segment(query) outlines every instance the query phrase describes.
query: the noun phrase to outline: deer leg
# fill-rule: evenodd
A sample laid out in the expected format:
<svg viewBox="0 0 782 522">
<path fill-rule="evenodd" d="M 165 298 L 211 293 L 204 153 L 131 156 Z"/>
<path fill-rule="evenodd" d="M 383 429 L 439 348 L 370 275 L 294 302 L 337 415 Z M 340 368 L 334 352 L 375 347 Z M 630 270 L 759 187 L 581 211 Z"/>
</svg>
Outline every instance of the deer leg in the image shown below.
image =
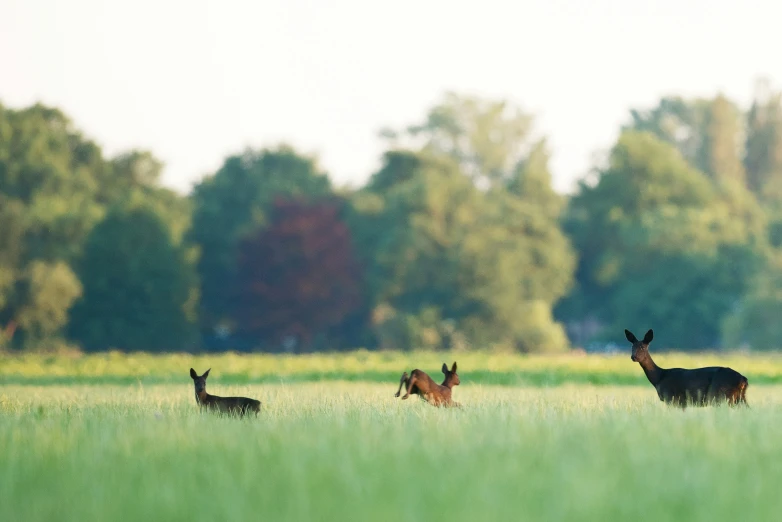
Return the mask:
<svg viewBox="0 0 782 522">
<path fill-rule="evenodd" d="M 747 402 L 747 398 L 744 394 L 746 393 L 746 388 L 742 388 L 742 389 L 736 392 L 733 396 L 733 404 L 730 406 L 743 406 L 749 408 L 749 404 Z"/>
<path fill-rule="evenodd" d="M 412 391 L 416 381 L 416 378 L 417 377 L 413 376 L 408 379 L 407 383 L 407 387 L 406 394 L 402 397 L 402 401 L 403 400 L 407 399 Z"/>
<path fill-rule="evenodd" d="M 746 379 L 744 379 L 741 384 L 739 394 L 738 402 L 742 404 L 749 409 L 749 405 L 746 400 L 746 396 L 745 396 L 748 383 Z"/>
<path fill-rule="evenodd" d="M 726 392 L 724 397 L 728 405 L 728 406 L 733 407 L 737 404 L 738 400 L 738 391 L 736 390 Z"/>
<path fill-rule="evenodd" d="M 712 400 L 713 403 L 724 402 L 730 407 L 736 407 L 742 400 L 741 396 L 743 391 L 741 387 L 724 387 L 717 390 L 713 393 Z"/>
<path fill-rule="evenodd" d="M 403 386 L 407 384 L 408 379 L 408 375 L 407 372 L 403 372 L 403 373 L 400 380 L 400 384 L 398 390 L 394 396 L 395 397 L 399 397 Z"/>
<path fill-rule="evenodd" d="M 688 395 L 684 394 L 683 396 L 679 395 L 680 396 L 673 396 L 671 401 L 674 406 L 682 410 L 686 410 L 688 401 Z"/>
</svg>

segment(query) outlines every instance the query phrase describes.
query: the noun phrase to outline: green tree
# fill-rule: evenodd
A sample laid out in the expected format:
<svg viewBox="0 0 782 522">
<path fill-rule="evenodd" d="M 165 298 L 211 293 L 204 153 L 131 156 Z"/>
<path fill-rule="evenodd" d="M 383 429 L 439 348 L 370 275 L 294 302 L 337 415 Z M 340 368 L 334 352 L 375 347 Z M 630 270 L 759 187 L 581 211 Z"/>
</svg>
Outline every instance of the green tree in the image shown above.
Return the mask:
<svg viewBox="0 0 782 522">
<path fill-rule="evenodd" d="M 68 317 L 68 309 L 81 290 L 68 266 L 79 256 L 86 236 L 103 214 L 103 208 L 96 199 L 103 164 L 98 147 L 74 129 L 69 119 L 59 110 L 38 104 L 22 110 L 13 110 L 0 106 L 0 244 L 0 323 L 6 339 L 15 337 L 16 346 L 26 342 L 36 343 L 46 336 L 56 336 Z"/>
<path fill-rule="evenodd" d="M 354 219 L 359 244 L 373 253 L 368 271 L 375 309 L 375 327 L 382 344 L 398 343 L 408 348 L 420 343 L 435 347 L 458 343 L 466 346 L 511 343 L 522 349 L 533 351 L 560 350 L 567 346 L 566 338 L 550 316 L 551 303 L 567 290 L 572 269 L 572 253 L 566 240 L 555 224 L 536 208 L 502 188 L 486 193 L 478 190 L 453 159 L 429 152 L 387 152 L 385 166 L 370 179 L 365 191 L 355 198 L 360 217 Z M 542 321 L 534 325 L 539 336 L 525 336 L 519 319 L 530 311 Z"/>
<path fill-rule="evenodd" d="M 61 261 L 50 263 L 37 260 L 32 262 L 26 267 L 22 279 L 16 283 L 20 288 L 19 293 L 24 296 L 24 301 L 20 304 L 16 318 L 19 326 L 25 335 L 25 340 L 31 344 L 36 344 L 56 336 L 68 321 L 68 310 L 74 302 L 82 293 L 82 286 L 78 279 L 67 264 Z"/>
<path fill-rule="evenodd" d="M 731 182 L 746 186 L 744 167 L 742 163 L 743 149 L 741 111 L 729 100 L 724 96 L 720 94 L 709 103 L 704 116 L 703 133 L 698 159 L 697 166 L 714 180 L 725 182 Z"/>
<path fill-rule="evenodd" d="M 755 99 L 747 117 L 746 153 L 744 159 L 744 166 L 746 170 L 748 187 L 754 193 L 763 201 L 772 202 L 777 206 L 782 200 L 782 93 L 776 92 L 771 92 L 765 82 L 758 85 Z"/>
<path fill-rule="evenodd" d="M 131 149 L 105 161 L 103 168 L 99 169 L 100 179 L 97 198 L 103 205 L 110 206 L 120 204 L 139 194 L 146 194 L 160 190 L 159 182 L 164 164 L 149 151 L 140 149 Z"/>
<path fill-rule="evenodd" d="M 1 127 L 10 127 L 4 153 L 0 153 L 3 163 L 0 173 L 0 193 L 25 204 L 25 254 L 27 259 L 41 258 L 50 261 L 61 259 L 70 261 L 78 257 L 80 247 L 92 227 L 102 216 L 102 208 L 95 199 L 97 188 L 97 169 L 101 166 L 87 151 L 98 149 L 73 129 L 70 120 L 58 110 L 38 105 L 19 111 L 3 111 L 7 123 Z"/>
<path fill-rule="evenodd" d="M 652 133 L 659 139 L 676 147 L 684 158 L 693 166 L 699 166 L 699 156 L 703 148 L 703 131 L 709 107 L 709 102 L 702 99 L 689 100 L 676 96 L 668 96 L 662 98 L 656 106 L 649 110 L 631 109 L 631 123 L 623 127 L 621 131 L 628 131 L 632 130 Z"/>
<path fill-rule="evenodd" d="M 438 104 L 431 108 L 422 123 L 409 126 L 402 134 L 386 129 L 382 134 L 398 147 L 418 148 L 415 144 L 420 144 L 423 150 L 436 155 L 444 155 L 456 161 L 464 173 L 481 186 L 496 186 L 504 184 L 513 173 L 517 165 L 526 155 L 533 118 L 518 107 L 504 100 L 495 101 L 448 92 Z"/>
<path fill-rule="evenodd" d="M 134 187 L 152 187 L 158 184 L 164 164 L 159 160 L 149 151 L 137 149 L 134 149 L 120 154 L 111 160 L 111 173 L 116 179 L 114 185 Z"/>
<path fill-rule="evenodd" d="M 729 181 L 745 185 L 744 168 L 742 164 L 743 148 L 743 126 L 741 110 L 721 93 L 712 99 L 699 98 L 691 99 L 684 99 L 680 97 L 665 97 L 651 110 L 631 110 L 631 123 L 623 129 L 650 132 L 663 141 L 676 147 L 688 163 L 718 182 Z"/>
<path fill-rule="evenodd" d="M 186 244 L 186 234 L 192 224 L 192 202 L 190 198 L 184 197 L 169 189 L 158 186 L 164 164 L 148 151 L 135 149 L 121 154 L 110 160 L 108 169 L 109 177 L 106 183 L 106 206 L 133 208 L 143 206 L 155 212 L 166 224 L 176 245 Z M 188 243 L 188 259 L 197 260 L 197 249 Z"/>
<path fill-rule="evenodd" d="M 385 164 L 352 199 L 354 237 L 368 269 L 367 280 L 373 297 L 375 330 L 384 344 L 436 346 L 505 343 L 526 351 L 562 350 L 568 345 L 563 330 L 553 319 L 552 306 L 570 289 L 576 257 L 558 221 L 565 201 L 553 191 L 548 165 L 549 157 L 545 139 L 531 140 L 533 118 L 509 102 L 448 93 L 427 114 L 423 123 L 410 126 L 403 132 L 382 131 L 394 148 L 385 155 Z"/>
<path fill-rule="evenodd" d="M 691 167 L 675 149 L 648 132 L 624 132 L 612 152 L 609 168 L 601 173 L 595 186 L 583 183 L 568 208 L 567 228 L 580 254 L 577 291 L 560 311 L 572 319 L 601 322 L 612 332 L 632 324 L 657 324 L 666 329 L 668 342 L 685 349 L 717 345 L 722 319 L 745 291 L 767 253 L 765 217 L 751 194 L 735 183 L 713 183 L 702 173 Z"/>
<path fill-rule="evenodd" d="M 0 194 L 0 311 L 7 313 L 7 307 L 13 300 L 14 284 L 17 277 L 24 249 L 23 245 L 24 223 L 24 205 L 19 201 Z M 5 320 L 12 319 L 6 315 Z"/>
<path fill-rule="evenodd" d="M 518 163 L 512 175 L 508 180 L 507 187 L 510 193 L 529 204 L 537 206 L 549 219 L 558 220 L 564 207 L 565 202 L 563 197 L 554 191 L 552 184 L 552 178 L 549 168 L 550 155 L 545 138 L 533 144 L 528 155 Z"/>
<path fill-rule="evenodd" d="M 754 350 L 765 351 L 782 349 L 782 324 L 779 320 L 782 309 L 782 262 L 778 255 L 765 270 L 760 271 L 753 280 L 747 293 L 736 303 L 730 314 L 725 317 L 722 326 L 722 333 L 725 346 L 731 349 L 747 346 Z"/>
<path fill-rule="evenodd" d="M 193 266 L 187 261 L 184 249 L 174 243 L 169 228 L 157 213 L 148 208 L 139 207 L 129 209 L 115 208 L 91 233 L 85 247 L 84 257 L 79 264 L 79 273 L 84 283 L 83 298 L 75 305 L 70 328 L 72 337 L 89 350 L 117 349 L 155 351 L 188 349 L 194 342 L 195 325 L 192 320 L 192 292 L 196 282 Z"/>
</svg>

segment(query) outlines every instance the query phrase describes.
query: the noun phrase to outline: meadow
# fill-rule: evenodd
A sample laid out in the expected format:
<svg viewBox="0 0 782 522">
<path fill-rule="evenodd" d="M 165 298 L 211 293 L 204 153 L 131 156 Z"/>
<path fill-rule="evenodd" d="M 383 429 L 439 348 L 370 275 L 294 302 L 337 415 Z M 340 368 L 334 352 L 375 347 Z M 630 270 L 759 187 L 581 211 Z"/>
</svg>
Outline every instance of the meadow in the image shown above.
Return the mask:
<svg viewBox="0 0 782 522">
<path fill-rule="evenodd" d="M 664 521 L 778 520 L 782 504 L 777 485 L 782 483 L 782 383 L 782 358 L 776 356 L 659 354 L 656 361 L 663 366 L 692 366 L 726 362 L 749 377 L 749 409 L 713 408 L 678 410 L 664 406 L 629 355 L 536 357 L 497 354 L 387 353 L 354 352 L 345 354 L 304 356 L 103 354 L 86 356 L 2 355 L 0 359 L 0 521 L 71 520 L 380 520 L 541 520 L 647 520 Z M 438 379 L 441 363 L 458 360 L 462 384 L 453 391 L 462 409 L 436 409 L 416 398 L 405 401 L 393 398 L 401 371 L 419 367 Z M 216 395 L 247 395 L 264 403 L 259 418 L 236 419 L 198 413 L 188 372 L 191 366 L 200 372 L 212 367 L 207 390 Z"/>
</svg>

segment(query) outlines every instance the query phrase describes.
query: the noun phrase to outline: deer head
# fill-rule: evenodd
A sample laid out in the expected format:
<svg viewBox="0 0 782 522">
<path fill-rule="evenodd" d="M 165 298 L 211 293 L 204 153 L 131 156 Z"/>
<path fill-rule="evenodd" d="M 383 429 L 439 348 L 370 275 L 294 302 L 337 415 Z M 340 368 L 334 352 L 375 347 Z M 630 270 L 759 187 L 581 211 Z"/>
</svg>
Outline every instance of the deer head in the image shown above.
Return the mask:
<svg viewBox="0 0 782 522">
<path fill-rule="evenodd" d="M 457 364 L 455 361 L 449 371 L 446 363 L 443 363 L 442 370 L 445 376 L 444 385 L 450 387 L 455 386 L 460 384 L 460 380 L 457 371 Z"/>
<path fill-rule="evenodd" d="M 211 368 L 206 371 L 203 375 L 199 376 L 197 374 L 193 368 L 190 368 L 190 377 L 194 380 L 195 390 L 196 395 L 202 392 L 205 392 L 206 384 L 206 380 L 211 369 Z"/>
<path fill-rule="evenodd" d="M 632 343 L 632 348 L 631 361 L 638 362 L 645 360 L 648 356 L 648 345 L 653 341 L 653 330 L 649 329 L 646 333 L 642 341 L 638 340 L 633 333 L 626 329 L 625 332 L 627 340 Z"/>
</svg>

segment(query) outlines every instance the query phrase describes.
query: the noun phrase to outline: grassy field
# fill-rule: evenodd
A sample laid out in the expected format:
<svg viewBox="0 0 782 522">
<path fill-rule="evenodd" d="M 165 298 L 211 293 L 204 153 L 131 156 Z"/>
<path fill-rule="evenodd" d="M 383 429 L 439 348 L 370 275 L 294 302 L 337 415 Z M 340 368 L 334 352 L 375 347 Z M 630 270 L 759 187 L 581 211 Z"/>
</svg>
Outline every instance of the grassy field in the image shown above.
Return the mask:
<svg viewBox="0 0 782 522">
<path fill-rule="evenodd" d="M 417 367 L 440 377 L 439 370 L 443 362 L 458 361 L 459 371 L 463 383 L 518 386 L 554 386 L 568 383 L 603 385 L 648 385 L 642 370 L 630 360 L 629 342 L 626 353 L 608 356 L 571 354 L 555 356 L 536 356 L 483 352 L 454 353 L 420 352 L 403 353 L 358 351 L 346 353 L 291 356 L 254 354 L 250 355 L 230 354 L 210 355 L 171 354 L 166 355 L 105 353 L 82 356 L 42 355 L 34 354 L 18 355 L 0 354 L 0 384 L 171 384 L 189 382 L 189 368 L 193 367 L 200 373 L 211 367 L 210 383 L 243 384 L 291 384 L 299 382 L 336 381 L 389 383 L 398 380 L 401 373 Z M 660 354 L 653 352 L 656 362 L 663 367 L 692 367 L 714 365 L 730 365 L 748 377 L 751 384 L 782 384 L 782 353 L 751 355 L 727 354 Z"/>
<path fill-rule="evenodd" d="M 363 521 L 462 520 L 608 521 L 613 520 L 695 521 L 778 520 L 782 505 L 777 485 L 782 483 L 782 386 L 754 382 L 776 383 L 782 360 L 733 356 L 724 358 L 750 378 L 749 410 L 722 408 L 675 410 L 660 404 L 650 384 L 633 378 L 641 370 L 626 357 L 494 358 L 484 355 L 457 355 L 463 384 L 453 392 L 463 409 L 435 409 L 417 399 L 402 401 L 393 397 L 399 372 L 417 365 L 434 373 L 446 357 L 434 353 L 413 356 L 356 353 L 338 357 L 276 358 L 261 357 L 113 356 L 79 358 L 1 357 L 0 368 L 0 521 L 105 520 L 359 520 Z M 187 372 L 191 365 L 201 372 L 211 365 L 210 392 L 221 395 L 243 394 L 262 400 L 261 416 L 243 420 L 199 414 Z M 617 374 L 631 384 L 613 385 L 605 380 Z M 678 355 L 669 357 L 678 364 L 693 361 Z M 528 376 L 557 375 L 536 381 Z"/>
</svg>

